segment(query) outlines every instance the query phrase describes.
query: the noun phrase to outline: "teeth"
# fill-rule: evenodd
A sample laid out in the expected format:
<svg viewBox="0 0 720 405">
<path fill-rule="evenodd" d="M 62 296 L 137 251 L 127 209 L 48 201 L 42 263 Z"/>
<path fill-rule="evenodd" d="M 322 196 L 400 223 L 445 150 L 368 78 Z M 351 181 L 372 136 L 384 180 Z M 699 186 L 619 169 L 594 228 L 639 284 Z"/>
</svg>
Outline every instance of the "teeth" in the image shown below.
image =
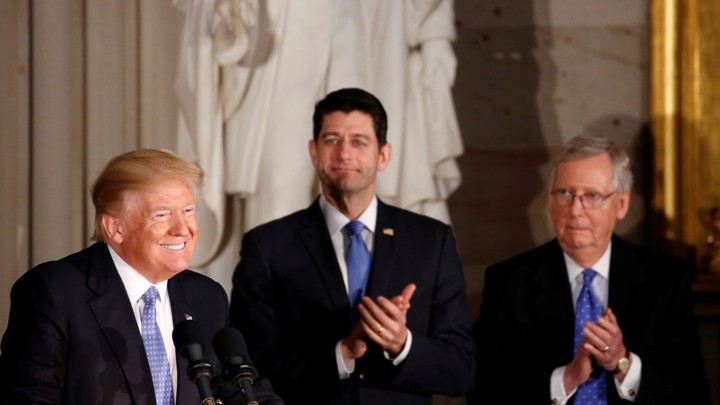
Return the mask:
<svg viewBox="0 0 720 405">
<path fill-rule="evenodd" d="M 184 242 L 182 243 L 174 245 L 162 244 L 161 243 L 161 247 L 171 250 L 179 250 L 183 248 L 185 244 Z"/>
</svg>

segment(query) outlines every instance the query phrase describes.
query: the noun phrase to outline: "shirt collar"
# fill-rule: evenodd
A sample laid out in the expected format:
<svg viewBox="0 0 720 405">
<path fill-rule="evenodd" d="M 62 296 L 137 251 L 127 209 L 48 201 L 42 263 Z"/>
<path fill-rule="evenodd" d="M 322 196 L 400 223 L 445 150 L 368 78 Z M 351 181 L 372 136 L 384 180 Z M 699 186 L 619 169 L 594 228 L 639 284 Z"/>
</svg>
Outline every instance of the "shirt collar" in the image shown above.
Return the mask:
<svg viewBox="0 0 720 405">
<path fill-rule="evenodd" d="M 150 286 L 154 285 L 158 291 L 160 302 L 167 302 L 167 279 L 157 284 L 152 284 L 118 255 L 110 245 L 107 245 L 113 261 L 131 302 L 135 303 L 139 301 Z"/>
<path fill-rule="evenodd" d="M 611 246 L 612 242 L 610 242 L 605 251 L 598 261 L 593 265 L 590 268 L 597 272 L 601 276 L 606 279 L 609 279 L 609 270 Z M 572 281 L 576 279 L 585 269 L 573 260 L 571 256 L 564 252 L 563 253 L 569 280 Z"/>
<path fill-rule="evenodd" d="M 330 235 L 334 235 L 342 230 L 342 228 L 350 222 L 351 220 L 329 203 L 325 196 L 321 194 L 319 201 L 320 207 L 325 219 Z M 376 196 L 373 196 L 373 198 L 368 206 L 358 219 L 370 232 L 374 234 L 376 225 L 378 201 Z"/>
</svg>

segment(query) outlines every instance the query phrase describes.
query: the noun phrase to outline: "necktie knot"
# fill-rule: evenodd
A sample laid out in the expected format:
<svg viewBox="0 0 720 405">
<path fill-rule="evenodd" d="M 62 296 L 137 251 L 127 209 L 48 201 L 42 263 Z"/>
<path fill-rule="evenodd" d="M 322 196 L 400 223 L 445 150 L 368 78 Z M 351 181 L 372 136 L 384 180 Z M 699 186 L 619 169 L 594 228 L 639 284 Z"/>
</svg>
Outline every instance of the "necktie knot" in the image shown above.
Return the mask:
<svg viewBox="0 0 720 405">
<path fill-rule="evenodd" d="M 589 288 L 594 278 L 597 274 L 597 272 L 592 269 L 585 269 L 582 274 L 583 274 L 583 287 L 587 287 Z"/>
<path fill-rule="evenodd" d="M 152 286 L 148 288 L 148 290 L 143 294 L 142 298 L 146 306 L 155 306 L 156 300 L 159 294 L 156 288 L 157 287 Z"/>
<path fill-rule="evenodd" d="M 343 227 L 343 228 L 348 236 L 353 237 L 360 235 L 362 230 L 364 229 L 364 226 L 362 222 L 356 220 L 352 221 L 351 221 Z"/>
</svg>

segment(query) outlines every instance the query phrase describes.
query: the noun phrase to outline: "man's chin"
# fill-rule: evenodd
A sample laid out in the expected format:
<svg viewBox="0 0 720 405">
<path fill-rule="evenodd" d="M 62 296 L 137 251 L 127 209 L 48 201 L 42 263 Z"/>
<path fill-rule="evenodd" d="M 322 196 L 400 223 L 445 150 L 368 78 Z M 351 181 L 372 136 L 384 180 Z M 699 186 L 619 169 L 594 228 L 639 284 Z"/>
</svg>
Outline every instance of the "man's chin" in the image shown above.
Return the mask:
<svg viewBox="0 0 720 405">
<path fill-rule="evenodd" d="M 167 262 L 168 266 L 166 270 L 172 274 L 176 274 L 181 272 L 187 269 L 190 265 L 190 261 L 186 259 L 179 260 L 176 258 L 173 260 L 168 260 Z"/>
<path fill-rule="evenodd" d="M 562 248 L 567 251 L 575 251 L 580 250 L 589 246 L 591 241 L 586 238 L 582 238 L 566 237 L 559 241 Z"/>
</svg>

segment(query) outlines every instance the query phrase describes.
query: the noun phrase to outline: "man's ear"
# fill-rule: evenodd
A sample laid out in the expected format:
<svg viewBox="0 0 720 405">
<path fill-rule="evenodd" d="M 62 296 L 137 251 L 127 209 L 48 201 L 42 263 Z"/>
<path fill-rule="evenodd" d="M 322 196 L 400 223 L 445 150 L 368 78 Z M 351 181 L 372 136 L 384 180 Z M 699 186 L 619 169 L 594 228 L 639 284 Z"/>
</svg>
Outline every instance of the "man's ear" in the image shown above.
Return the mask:
<svg viewBox="0 0 720 405">
<path fill-rule="evenodd" d="M 616 216 L 618 221 L 624 219 L 629 209 L 630 200 L 631 194 L 630 190 L 623 191 L 618 197 L 618 207 Z"/>
<path fill-rule="evenodd" d="M 123 241 L 123 236 L 124 230 L 120 219 L 114 216 L 107 214 L 102 214 L 102 221 L 103 227 L 108 238 L 113 242 L 120 245 Z"/>
<path fill-rule="evenodd" d="M 390 143 L 387 143 L 381 147 L 379 152 L 378 161 L 378 171 L 382 172 L 389 165 L 392 153 L 392 147 Z"/>
<path fill-rule="evenodd" d="M 308 143 L 308 148 L 311 160 L 313 166 L 317 167 L 317 158 L 316 143 L 314 139 L 310 139 Z"/>
</svg>

